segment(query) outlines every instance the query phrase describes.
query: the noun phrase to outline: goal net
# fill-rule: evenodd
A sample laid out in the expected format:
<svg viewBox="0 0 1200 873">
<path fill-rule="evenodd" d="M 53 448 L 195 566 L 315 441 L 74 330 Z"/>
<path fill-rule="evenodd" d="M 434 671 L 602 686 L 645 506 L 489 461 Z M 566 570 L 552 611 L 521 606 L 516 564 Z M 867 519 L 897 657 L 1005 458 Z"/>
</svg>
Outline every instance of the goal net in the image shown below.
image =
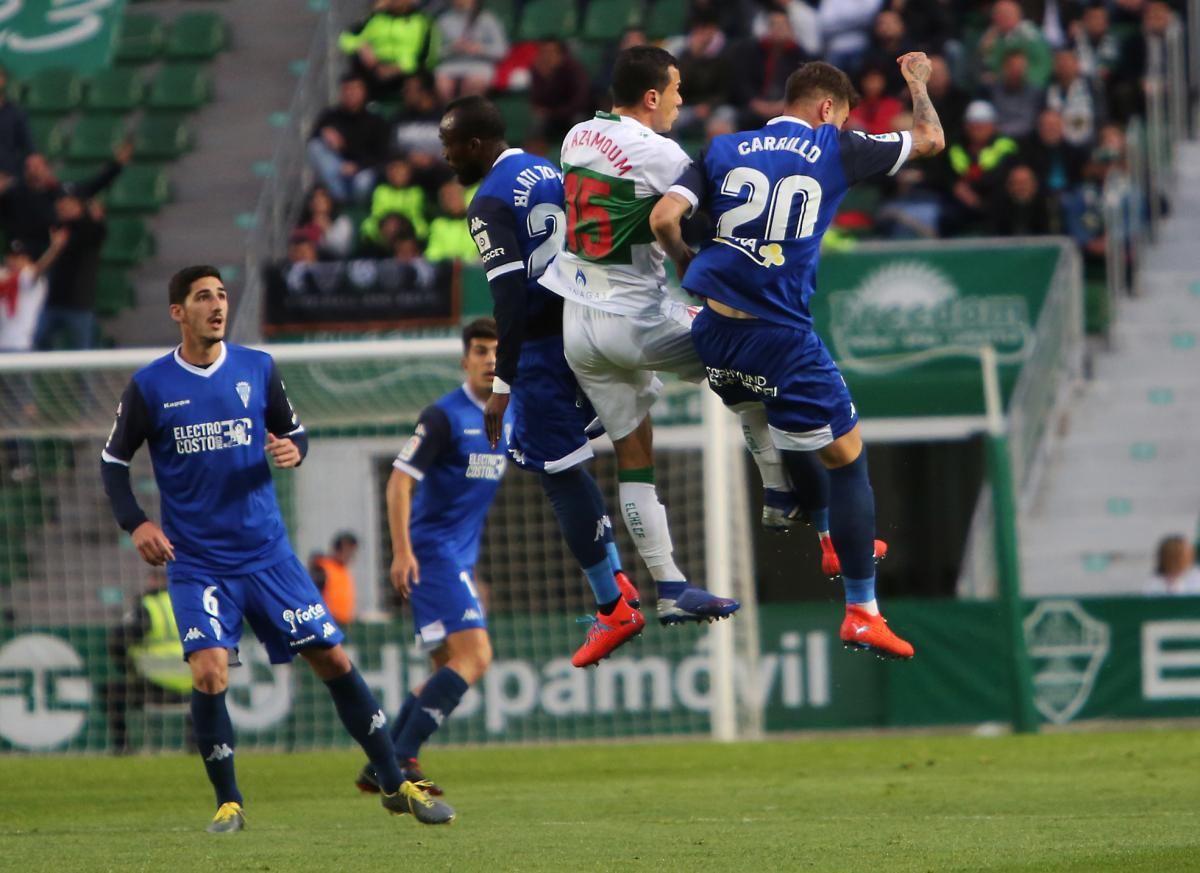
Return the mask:
<svg viewBox="0 0 1200 873">
<path fill-rule="evenodd" d="M 744 454 L 736 420 L 705 390 L 671 383 L 655 410 L 659 492 L 668 509 L 678 562 L 696 583 L 743 600 L 742 613 L 731 622 L 665 629 L 655 624 L 596 670 L 575 670 L 568 660 L 587 630 L 578 620 L 594 608 L 588 585 L 566 548 L 536 477 L 510 466 L 488 520 L 477 574 L 488 606 L 496 661 L 436 738 L 436 743 L 546 741 L 693 733 L 727 738 L 755 735 L 761 728 L 757 633 Z M 183 749 L 187 743 L 186 694 L 132 689 L 129 674 L 110 652 L 115 630 L 138 605 L 152 575 L 113 520 L 99 478 L 99 456 L 121 393 L 135 369 L 162 353 L 159 349 L 0 356 L 0 750 L 105 750 L 123 733 L 129 749 Z M 359 619 L 347 629 L 347 647 L 391 715 L 428 670 L 428 658 L 414 647 L 411 614 L 391 595 L 384 487 L 394 459 L 424 407 L 462 382 L 458 338 L 270 346 L 312 443 L 303 467 L 275 474 L 276 491 L 300 560 L 327 550 L 337 532 L 352 531 L 361 545 L 355 564 Z M 302 664 L 270 670 L 265 653 L 247 629 L 228 699 L 242 748 L 280 749 L 347 744 L 327 695 Z M 130 467 L 135 493 L 152 518 L 158 519 L 158 493 L 144 448 Z M 615 514 L 618 547 L 653 616 L 653 586 Z M 593 468 L 611 507 L 616 499 L 615 465 L 607 439 L 600 439 Z"/>
</svg>

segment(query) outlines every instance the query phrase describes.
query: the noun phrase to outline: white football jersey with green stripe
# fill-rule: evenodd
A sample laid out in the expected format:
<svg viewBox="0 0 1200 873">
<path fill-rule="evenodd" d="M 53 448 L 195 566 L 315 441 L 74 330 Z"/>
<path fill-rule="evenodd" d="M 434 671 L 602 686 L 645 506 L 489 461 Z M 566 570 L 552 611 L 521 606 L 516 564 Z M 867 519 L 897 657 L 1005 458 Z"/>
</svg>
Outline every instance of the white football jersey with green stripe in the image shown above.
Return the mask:
<svg viewBox="0 0 1200 873">
<path fill-rule="evenodd" d="M 563 248 L 541 277 L 541 284 L 567 299 L 615 313 L 631 315 L 658 310 L 665 293 L 664 251 L 653 239 L 648 216 L 659 199 L 692 163 L 678 143 L 660 135 L 633 118 L 599 111 L 594 118 L 574 126 L 564 140 L 561 157 L 566 197 L 566 231 Z"/>
</svg>

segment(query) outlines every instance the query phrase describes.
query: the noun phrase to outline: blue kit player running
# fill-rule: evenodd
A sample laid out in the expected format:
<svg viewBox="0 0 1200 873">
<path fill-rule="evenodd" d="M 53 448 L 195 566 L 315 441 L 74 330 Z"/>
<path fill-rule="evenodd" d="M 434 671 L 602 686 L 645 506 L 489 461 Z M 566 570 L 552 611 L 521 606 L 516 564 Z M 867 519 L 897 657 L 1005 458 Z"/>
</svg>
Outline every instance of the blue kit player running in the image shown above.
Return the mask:
<svg viewBox="0 0 1200 873">
<path fill-rule="evenodd" d="M 208 831 L 242 831 L 245 820 L 234 768 L 235 737 L 225 698 L 232 650 L 236 655 L 245 618 L 274 663 L 288 663 L 299 653 L 326 684 L 343 724 L 379 769 L 383 806 L 395 814 L 411 813 L 424 824 L 449 823 L 455 811 L 400 774 L 382 709 L 341 646 L 343 635 L 291 547 L 275 496 L 268 459 L 278 468 L 299 467 L 308 449 L 306 436 L 270 355 L 224 342 L 229 302 L 219 271 L 206 265 L 180 270 L 169 282 L 170 315 L 180 326 L 182 342 L 174 351 L 137 371 L 124 392 L 102 457 L 101 474 L 116 520 L 130 535 L 141 557 L 153 566 L 167 565 L 169 595 L 193 682 L 191 708 L 195 737 L 219 807 Z M 147 442 L 161 499 L 162 528 L 147 519 L 130 487 L 129 462 L 142 444 Z"/>
<path fill-rule="evenodd" d="M 783 456 L 793 486 L 818 530 L 829 530 L 843 572 L 847 610 L 840 634 L 846 646 L 871 650 L 884 657 L 909 658 L 914 648 L 889 630 L 875 600 L 874 500 L 856 411 L 845 382 L 813 326 L 808 303 L 814 291 L 821 239 L 849 186 L 868 178 L 895 172 L 911 156 L 934 155 L 945 146 L 941 126 L 925 87 L 931 65 L 924 54 L 914 52 L 897 59 L 913 99 L 913 130 L 872 136 L 842 129 L 856 96 L 846 74 L 821 61 L 805 64 L 789 77 L 785 90 L 788 114 L 772 120 L 762 129 L 716 137 L 704 157 L 690 168 L 655 208 L 651 223 L 666 252 L 687 270 L 683 287 L 708 301 L 692 327 L 692 340 L 707 370 L 710 385 L 729 406 L 757 398 L 766 405 L 771 438 Z M 703 203 L 716 224 L 716 236 L 693 259 L 678 230 L 681 217 Z"/>
<path fill-rule="evenodd" d="M 499 444 L 505 412 L 511 405 L 513 426 L 509 454 L 520 467 L 537 472 L 566 542 L 588 580 L 597 603 L 597 613 L 583 645 L 571 659 L 576 668 L 595 664 L 645 628 L 637 592 L 622 571 L 599 486 L 583 465 L 593 455 L 586 429 L 594 417 L 564 357 L 562 331 L 562 299 L 536 282 L 560 248 L 565 230 L 563 182 L 559 170 L 546 160 L 506 145 L 504 120 L 493 104 L 480 97 L 463 97 L 449 104 L 439 129 L 446 159 L 464 185 L 481 183 L 468 211 L 469 229 L 479 251 L 493 298 L 499 341 L 492 394 L 484 409 L 485 429 L 493 447 Z"/>
<path fill-rule="evenodd" d="M 414 434 L 394 461 L 387 487 L 387 513 L 393 553 L 390 576 L 394 588 L 411 603 L 418 643 L 430 653 L 434 671 L 428 680 L 410 692 L 390 728 L 399 765 L 407 779 L 426 784 L 428 793 L 440 795 L 442 789 L 424 778 L 417 759 L 420 748 L 457 706 L 469 687 L 479 682 L 493 658 L 485 612 L 473 582 L 484 522 L 506 468 L 506 447 L 492 447 L 482 425 L 483 407 L 492 394 L 498 337 L 494 319 L 482 318 L 468 324 L 462 333 L 466 382 L 422 411 Z M 379 791 L 374 765 L 366 764 L 355 782 L 363 792 Z"/>
</svg>

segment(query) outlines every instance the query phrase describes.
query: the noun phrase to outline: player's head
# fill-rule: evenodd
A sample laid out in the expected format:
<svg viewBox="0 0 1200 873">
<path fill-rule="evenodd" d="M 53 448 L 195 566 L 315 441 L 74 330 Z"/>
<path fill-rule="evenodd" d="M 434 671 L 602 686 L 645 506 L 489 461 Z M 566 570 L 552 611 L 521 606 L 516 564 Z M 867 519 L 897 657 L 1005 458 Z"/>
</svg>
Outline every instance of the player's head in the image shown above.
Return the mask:
<svg viewBox="0 0 1200 873">
<path fill-rule="evenodd" d="M 498 329 L 495 320 L 490 317 L 475 319 L 462 330 L 463 353 L 462 366 L 466 373 L 468 389 L 478 397 L 490 396 L 495 375 L 496 353 L 498 342 Z"/>
<path fill-rule="evenodd" d="M 168 287 L 171 319 L 180 325 L 181 332 L 185 340 L 191 339 L 205 345 L 213 345 L 224 339 L 228 318 L 228 298 L 220 273 L 215 267 L 207 265 L 196 265 L 182 268 L 170 278 Z"/>
<path fill-rule="evenodd" d="M 620 51 L 615 60 L 611 89 L 614 110 L 621 110 L 636 117 L 657 133 L 668 132 L 678 115 L 682 101 L 678 63 L 672 54 L 661 48 L 650 45 L 639 45 Z"/>
<path fill-rule="evenodd" d="M 858 96 L 847 74 L 833 65 L 823 62 L 815 61 L 805 63 L 789 76 L 785 88 L 785 101 L 788 113 L 810 124 L 815 128 L 823 124 L 832 124 L 840 128 L 846 122 L 850 111 L 858 101 Z"/>
<path fill-rule="evenodd" d="M 465 96 L 452 101 L 447 107 L 439 125 L 439 136 L 443 149 L 443 156 L 463 185 L 469 186 L 481 180 L 487 173 L 499 153 L 504 148 L 505 125 L 503 117 L 493 103 L 480 96 Z"/>
</svg>

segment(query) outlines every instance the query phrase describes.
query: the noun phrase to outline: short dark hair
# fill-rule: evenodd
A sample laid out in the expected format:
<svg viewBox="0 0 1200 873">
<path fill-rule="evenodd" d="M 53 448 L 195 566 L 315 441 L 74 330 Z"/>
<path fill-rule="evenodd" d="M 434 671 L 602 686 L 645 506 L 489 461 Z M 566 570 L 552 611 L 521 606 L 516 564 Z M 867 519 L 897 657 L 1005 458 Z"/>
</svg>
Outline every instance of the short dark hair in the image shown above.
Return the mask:
<svg viewBox="0 0 1200 873">
<path fill-rule="evenodd" d="M 640 104 L 645 93 L 651 89 L 661 91 L 667 87 L 670 81 L 669 68 L 679 66 L 676 58 L 669 52 L 659 47 L 650 45 L 637 45 L 618 52 L 614 66 L 611 91 L 614 106 L 634 106 Z"/>
<path fill-rule="evenodd" d="M 462 339 L 464 354 L 468 353 L 472 342 L 476 339 L 499 339 L 498 327 L 494 317 L 482 317 L 472 321 L 463 328 Z"/>
<path fill-rule="evenodd" d="M 830 64 L 819 61 L 813 61 L 802 65 L 788 77 L 785 88 L 785 103 L 789 105 L 817 97 L 830 97 L 839 102 L 845 102 L 852 108 L 858 103 L 859 97 L 851 81 L 845 72 Z"/>
<path fill-rule="evenodd" d="M 471 95 L 455 99 L 446 107 L 445 116 L 453 113 L 456 121 L 454 128 L 456 138 L 461 139 L 477 138 L 484 141 L 505 139 L 505 121 L 502 114 L 492 102 L 481 96 Z"/>
<path fill-rule="evenodd" d="M 336 535 L 332 542 L 332 549 L 336 551 L 344 546 L 358 546 L 358 539 L 351 531 L 342 531 Z"/>
<path fill-rule="evenodd" d="M 216 267 L 209 265 L 193 265 L 181 269 L 170 278 L 168 286 L 169 292 L 169 301 L 172 305 L 184 303 L 194 282 L 202 278 L 213 277 L 223 282 L 220 272 Z"/>
</svg>

